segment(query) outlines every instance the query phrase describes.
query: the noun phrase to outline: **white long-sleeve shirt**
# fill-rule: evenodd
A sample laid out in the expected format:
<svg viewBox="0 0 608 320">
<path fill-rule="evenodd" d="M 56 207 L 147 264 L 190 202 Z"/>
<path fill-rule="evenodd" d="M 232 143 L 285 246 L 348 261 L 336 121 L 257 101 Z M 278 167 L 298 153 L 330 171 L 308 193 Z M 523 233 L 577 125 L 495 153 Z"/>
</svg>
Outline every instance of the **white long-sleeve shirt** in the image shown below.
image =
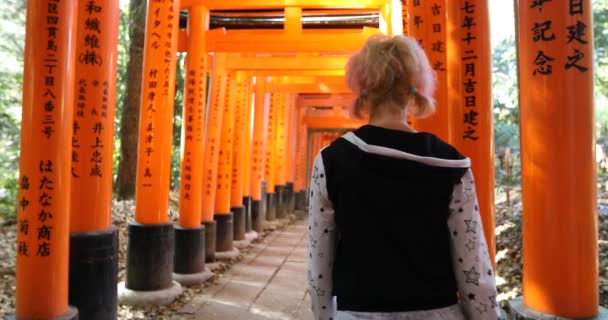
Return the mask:
<svg viewBox="0 0 608 320">
<path fill-rule="evenodd" d="M 336 228 L 333 205 L 328 196 L 325 170 L 320 152 L 314 161 L 309 198 L 309 245 L 308 286 L 315 320 L 364 319 L 382 320 L 387 319 L 446 319 L 446 313 L 456 319 L 462 319 L 463 313 L 467 320 L 497 320 L 496 288 L 493 269 L 486 244 L 479 211 L 473 176 L 470 170 L 465 174 L 460 183 L 454 186 L 450 208 L 450 214 L 447 222 L 451 235 L 451 251 L 453 259 L 453 268 L 460 298 L 460 306 L 426 311 L 388 313 L 344 312 L 335 310 L 335 302 L 332 296 L 332 269 L 334 261 Z"/>
</svg>

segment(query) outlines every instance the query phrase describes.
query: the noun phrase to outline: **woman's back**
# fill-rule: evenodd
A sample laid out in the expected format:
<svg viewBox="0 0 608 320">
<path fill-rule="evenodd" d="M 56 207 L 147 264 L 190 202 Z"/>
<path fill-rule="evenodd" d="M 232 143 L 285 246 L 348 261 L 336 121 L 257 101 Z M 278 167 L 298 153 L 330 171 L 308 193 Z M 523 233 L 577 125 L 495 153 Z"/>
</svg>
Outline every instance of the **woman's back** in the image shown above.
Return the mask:
<svg viewBox="0 0 608 320">
<path fill-rule="evenodd" d="M 329 200 L 334 204 L 337 233 L 336 259 L 334 265 L 333 292 L 338 298 L 338 306 L 351 310 L 404 311 L 440 308 L 457 303 L 456 284 L 451 265 L 449 231 L 447 227 L 448 207 L 454 184 L 465 174 L 467 168 L 461 168 L 467 161 L 451 147 L 429 134 L 417 134 L 371 126 L 365 126 L 354 132 L 354 136 L 364 141 L 373 141 L 383 136 L 383 147 L 399 144 L 400 150 L 390 148 L 392 152 L 424 157 L 451 156 L 442 167 L 426 164 L 423 159 L 416 161 L 372 153 L 364 151 L 347 139 L 339 139 L 322 152 Z"/>
<path fill-rule="evenodd" d="M 424 53 L 414 39 L 402 36 L 377 36 L 369 39 L 361 50 L 348 61 L 346 79 L 349 86 L 357 96 L 354 107 L 354 114 L 368 113 L 370 124 L 345 135 L 320 152 L 315 159 L 311 184 L 309 216 L 309 291 L 316 320 L 367 319 L 462 319 L 465 315 L 470 319 L 496 319 L 496 291 L 493 271 L 484 237 L 469 160 L 432 134 L 415 132 L 405 121 L 410 114 L 420 117 L 432 113 L 434 106 L 432 95 L 434 84 L 433 72 Z"/>
</svg>

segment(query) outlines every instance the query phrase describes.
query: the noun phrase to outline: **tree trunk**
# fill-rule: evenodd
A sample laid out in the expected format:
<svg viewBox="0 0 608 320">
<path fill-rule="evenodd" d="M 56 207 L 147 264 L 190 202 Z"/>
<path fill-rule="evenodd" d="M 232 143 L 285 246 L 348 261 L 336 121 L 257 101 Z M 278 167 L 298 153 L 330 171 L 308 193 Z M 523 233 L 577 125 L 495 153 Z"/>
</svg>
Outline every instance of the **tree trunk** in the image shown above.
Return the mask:
<svg viewBox="0 0 608 320">
<path fill-rule="evenodd" d="M 146 6 L 146 0 L 131 0 L 129 8 L 129 36 L 130 40 L 129 51 L 129 60 L 127 66 L 127 78 L 126 91 L 124 96 L 119 135 L 121 140 L 120 149 L 120 157 L 116 185 L 117 197 L 121 200 L 134 198 L 137 168 L 138 135 L 141 92 L 143 60 L 143 52 L 145 36 Z"/>
</svg>

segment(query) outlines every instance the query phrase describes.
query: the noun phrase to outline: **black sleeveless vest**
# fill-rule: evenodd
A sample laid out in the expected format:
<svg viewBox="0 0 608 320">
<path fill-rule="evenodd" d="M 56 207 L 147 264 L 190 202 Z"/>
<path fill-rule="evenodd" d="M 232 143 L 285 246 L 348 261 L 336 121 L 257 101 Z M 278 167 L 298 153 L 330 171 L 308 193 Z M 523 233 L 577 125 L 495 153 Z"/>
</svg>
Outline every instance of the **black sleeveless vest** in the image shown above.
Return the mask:
<svg viewBox="0 0 608 320">
<path fill-rule="evenodd" d="M 468 169 L 431 166 L 422 162 L 402 159 L 365 152 L 342 137 L 321 152 L 326 173 L 328 194 L 334 206 L 336 225 L 336 254 L 333 269 L 333 293 L 337 298 L 338 310 L 370 312 L 393 312 L 434 309 L 457 304 L 457 287 L 453 271 L 450 247 L 450 235 L 447 225 L 448 207 L 454 184 L 458 183 Z M 410 133 L 366 125 L 355 131 L 355 135 L 370 145 L 378 145 L 420 156 L 456 160 L 464 158 L 458 151 L 432 134 L 424 133 Z"/>
</svg>

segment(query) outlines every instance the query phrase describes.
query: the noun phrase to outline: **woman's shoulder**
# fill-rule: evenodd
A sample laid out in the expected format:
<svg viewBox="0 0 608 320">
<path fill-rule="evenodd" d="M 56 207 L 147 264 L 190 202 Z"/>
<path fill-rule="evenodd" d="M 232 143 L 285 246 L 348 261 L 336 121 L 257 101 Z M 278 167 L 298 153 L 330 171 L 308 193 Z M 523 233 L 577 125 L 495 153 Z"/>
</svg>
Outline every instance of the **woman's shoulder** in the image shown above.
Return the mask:
<svg viewBox="0 0 608 320">
<path fill-rule="evenodd" d="M 367 144 L 381 146 L 424 157 L 430 157 L 451 160 L 461 160 L 466 158 L 453 146 L 436 135 L 430 132 L 410 132 L 367 125 L 352 132 Z"/>
<path fill-rule="evenodd" d="M 418 132 L 417 134 L 426 142 L 427 146 L 427 151 L 429 155 L 438 158 L 446 159 L 451 160 L 461 160 L 466 158 L 456 147 L 440 138 L 440 137 L 432 133 L 428 132 Z"/>
</svg>

